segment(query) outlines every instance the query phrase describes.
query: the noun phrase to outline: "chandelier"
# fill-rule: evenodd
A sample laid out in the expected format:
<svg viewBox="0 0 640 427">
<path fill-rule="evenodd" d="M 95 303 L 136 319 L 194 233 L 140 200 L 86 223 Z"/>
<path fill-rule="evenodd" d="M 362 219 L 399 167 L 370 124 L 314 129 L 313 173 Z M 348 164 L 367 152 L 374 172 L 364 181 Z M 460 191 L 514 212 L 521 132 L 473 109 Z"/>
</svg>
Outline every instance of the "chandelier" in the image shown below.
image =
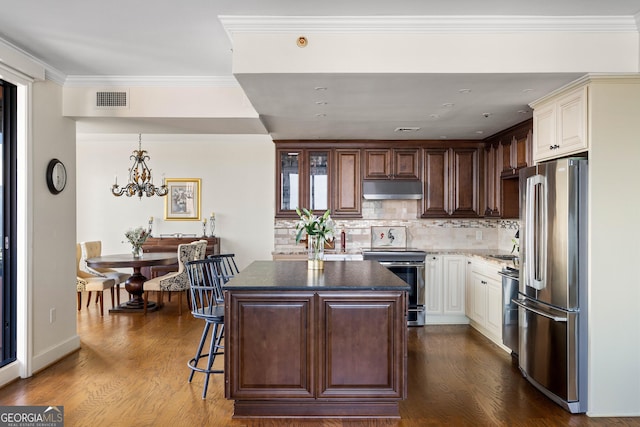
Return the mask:
<svg viewBox="0 0 640 427">
<path fill-rule="evenodd" d="M 155 195 L 160 196 L 164 196 L 168 193 L 168 189 L 163 180 L 163 185 L 159 187 L 154 186 L 152 179 L 152 173 L 146 164 L 146 160 L 150 159 L 146 150 L 141 150 L 141 134 L 139 134 L 139 145 L 138 150 L 134 150 L 130 158 L 134 162 L 132 166 L 129 170 L 129 180 L 127 186 L 118 186 L 117 181 L 117 175 L 115 181 L 111 189 L 113 195 L 118 197 L 124 194 L 129 197 L 136 195 L 141 199 L 144 193 L 148 197 Z"/>
</svg>

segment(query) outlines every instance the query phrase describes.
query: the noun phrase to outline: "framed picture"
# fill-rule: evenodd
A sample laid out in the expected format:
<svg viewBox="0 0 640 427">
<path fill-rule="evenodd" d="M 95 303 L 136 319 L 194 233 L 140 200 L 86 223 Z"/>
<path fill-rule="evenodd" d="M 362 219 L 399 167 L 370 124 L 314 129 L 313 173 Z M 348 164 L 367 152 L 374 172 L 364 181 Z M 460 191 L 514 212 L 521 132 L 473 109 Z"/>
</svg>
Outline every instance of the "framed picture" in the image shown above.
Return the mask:
<svg viewBox="0 0 640 427">
<path fill-rule="evenodd" d="M 188 220 L 199 221 L 201 213 L 201 179 L 197 178 L 167 178 L 165 182 L 168 188 L 168 193 L 165 200 L 165 220 Z"/>
<path fill-rule="evenodd" d="M 407 236 L 407 231 L 405 226 L 371 226 L 371 248 L 406 248 Z"/>
</svg>

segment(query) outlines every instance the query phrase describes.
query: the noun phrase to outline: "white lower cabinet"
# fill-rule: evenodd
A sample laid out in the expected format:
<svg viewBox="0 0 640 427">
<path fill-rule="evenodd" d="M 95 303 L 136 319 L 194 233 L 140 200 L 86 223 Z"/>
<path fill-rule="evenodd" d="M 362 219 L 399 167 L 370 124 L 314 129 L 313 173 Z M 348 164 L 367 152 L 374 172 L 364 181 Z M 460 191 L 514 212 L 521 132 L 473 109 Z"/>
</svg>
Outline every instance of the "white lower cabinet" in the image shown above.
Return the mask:
<svg viewBox="0 0 640 427">
<path fill-rule="evenodd" d="M 467 308 L 465 312 L 473 327 L 497 344 L 502 347 L 502 290 L 501 279 L 498 273 L 499 268 L 494 264 L 488 262 L 484 262 L 476 258 L 468 257 L 466 267 L 467 274 L 466 281 L 466 292 Z"/>
<path fill-rule="evenodd" d="M 427 324 L 467 324 L 468 320 L 465 315 L 465 256 L 461 255 L 427 255 L 425 262 L 425 308 Z"/>
</svg>

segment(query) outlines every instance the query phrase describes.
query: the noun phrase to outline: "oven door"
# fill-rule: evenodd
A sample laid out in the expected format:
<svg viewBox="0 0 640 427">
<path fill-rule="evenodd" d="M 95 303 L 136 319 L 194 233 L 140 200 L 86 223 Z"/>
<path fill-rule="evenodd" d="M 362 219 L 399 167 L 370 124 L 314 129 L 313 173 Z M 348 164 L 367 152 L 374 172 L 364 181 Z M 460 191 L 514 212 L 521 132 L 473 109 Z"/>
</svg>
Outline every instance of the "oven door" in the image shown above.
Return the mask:
<svg viewBox="0 0 640 427">
<path fill-rule="evenodd" d="M 425 283 L 424 274 L 425 268 L 424 263 L 410 262 L 379 262 L 411 286 L 408 297 L 409 302 L 408 325 L 413 326 L 423 326 L 425 323 Z"/>
</svg>

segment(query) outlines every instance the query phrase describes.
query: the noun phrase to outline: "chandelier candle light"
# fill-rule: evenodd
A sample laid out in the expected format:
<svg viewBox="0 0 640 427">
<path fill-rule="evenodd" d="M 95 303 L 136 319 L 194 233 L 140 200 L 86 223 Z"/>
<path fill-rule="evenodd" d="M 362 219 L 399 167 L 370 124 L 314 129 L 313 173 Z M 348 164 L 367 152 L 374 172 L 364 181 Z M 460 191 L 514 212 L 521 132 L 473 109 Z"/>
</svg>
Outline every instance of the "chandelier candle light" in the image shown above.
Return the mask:
<svg viewBox="0 0 640 427">
<path fill-rule="evenodd" d="M 296 225 L 296 243 L 299 243 L 304 233 L 307 235 L 308 257 L 308 269 L 313 270 L 322 270 L 324 267 L 324 243 L 333 241 L 334 235 L 334 223 L 330 216 L 330 210 L 327 210 L 322 216 L 318 217 L 306 208 L 295 208 L 300 219 Z"/>
<path fill-rule="evenodd" d="M 215 223 L 215 212 L 212 212 L 209 220 L 210 230 L 210 237 L 214 237 Z"/>
<path fill-rule="evenodd" d="M 111 190 L 113 195 L 118 197 L 124 194 L 129 197 L 136 195 L 141 199 L 144 193 L 148 198 L 154 195 L 161 196 L 165 196 L 168 192 L 168 188 L 164 183 L 163 178 L 163 185 L 159 187 L 154 186 L 152 178 L 152 172 L 146 164 L 146 160 L 150 159 L 146 150 L 141 150 L 141 134 L 139 134 L 139 146 L 138 150 L 134 150 L 130 158 L 133 162 L 132 166 L 129 170 L 129 180 L 127 185 L 120 187 L 117 183 L 117 175 Z"/>
</svg>

